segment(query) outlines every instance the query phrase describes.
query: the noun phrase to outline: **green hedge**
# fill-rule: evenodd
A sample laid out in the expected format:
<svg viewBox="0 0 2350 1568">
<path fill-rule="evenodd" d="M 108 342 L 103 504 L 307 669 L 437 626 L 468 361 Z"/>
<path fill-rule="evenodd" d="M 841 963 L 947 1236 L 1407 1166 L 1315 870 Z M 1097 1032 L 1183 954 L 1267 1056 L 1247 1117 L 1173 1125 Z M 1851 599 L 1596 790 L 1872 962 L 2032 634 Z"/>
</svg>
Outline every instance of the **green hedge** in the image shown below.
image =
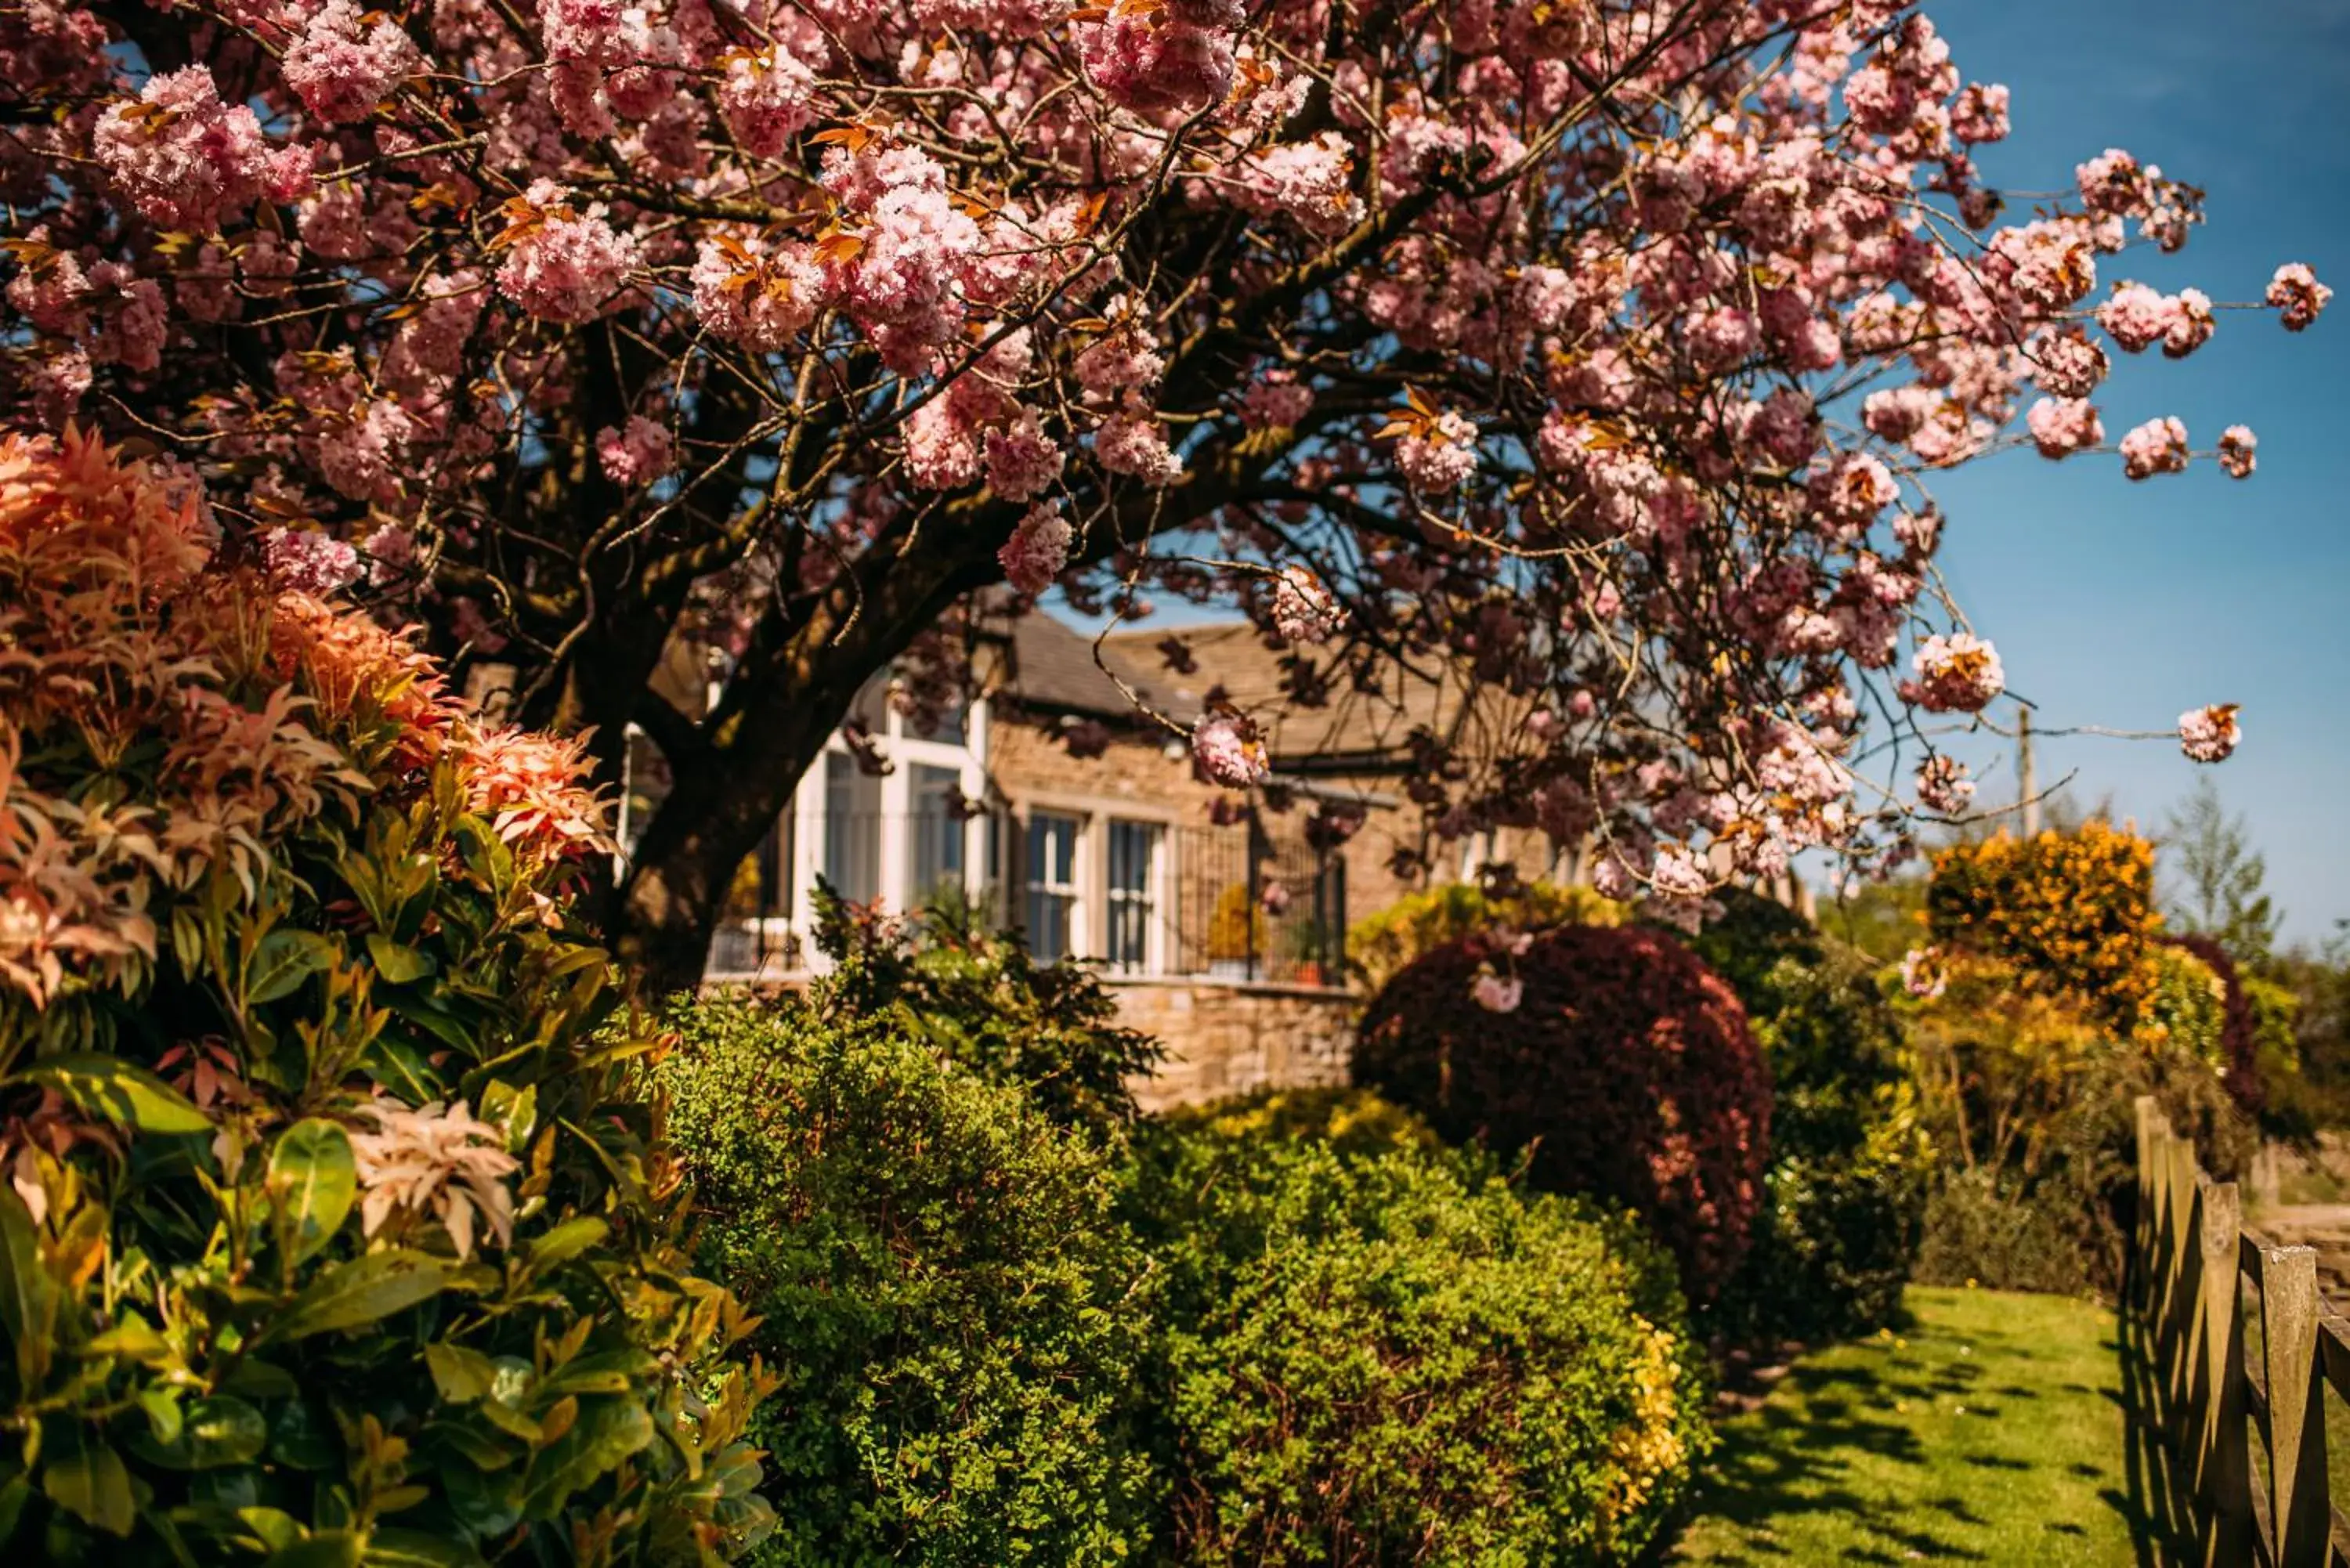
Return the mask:
<svg viewBox="0 0 2350 1568">
<path fill-rule="evenodd" d="M 1628 1222 L 1556 1198 L 1525 1200 L 1477 1163 L 1418 1148 L 1399 1113 L 1367 1116 L 1360 1100 L 1322 1102 L 1363 1137 L 1354 1155 L 1313 1136 L 1314 1115 L 1258 1115 L 1263 1101 L 1149 1131 L 1139 1149 L 1128 1205 L 1164 1275 L 1151 1394 L 1158 1450 L 1170 1476 L 1170 1546 L 1189 1564 L 1608 1563 L 1632 1561 L 1651 1540 L 1707 1442 L 1699 1372 L 1669 1262 Z"/>
<path fill-rule="evenodd" d="M 903 1033 L 896 1020 L 822 1020 L 803 1005 L 706 1001 L 674 1015 L 682 1044 L 663 1064 L 674 1138 L 688 1150 L 702 1223 L 698 1260 L 764 1318 L 753 1341 L 780 1379 L 752 1428 L 770 1452 L 766 1490 L 781 1522 L 754 1561 L 773 1564 L 1059 1564 L 1113 1561 L 1137 1546 L 1146 1469 L 1116 1432 L 1148 1324 L 1148 1307 L 1128 1298 L 1145 1267 L 1128 1233 L 1110 1218 L 1114 1169 L 1095 1140 L 1067 1136 L 1014 1086 L 991 1083 Z"/>
</svg>

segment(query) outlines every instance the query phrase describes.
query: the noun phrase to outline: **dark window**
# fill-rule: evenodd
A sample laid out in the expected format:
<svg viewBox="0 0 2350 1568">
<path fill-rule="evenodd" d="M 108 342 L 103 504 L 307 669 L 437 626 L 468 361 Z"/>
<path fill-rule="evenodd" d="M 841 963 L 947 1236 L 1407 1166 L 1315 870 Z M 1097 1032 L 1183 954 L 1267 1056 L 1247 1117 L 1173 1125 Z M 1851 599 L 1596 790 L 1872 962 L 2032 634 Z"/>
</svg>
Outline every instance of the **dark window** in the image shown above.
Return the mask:
<svg viewBox="0 0 2350 1568">
<path fill-rule="evenodd" d="M 824 875 L 840 895 L 854 902 L 868 902 L 879 896 L 880 779 L 861 771 L 853 758 L 843 753 L 828 753 L 826 761 L 826 804 Z"/>
<path fill-rule="evenodd" d="M 1108 831 L 1107 959 L 1113 967 L 1124 972 L 1142 972 L 1151 968 L 1151 932 L 1154 915 L 1157 861 L 1162 829 L 1157 825 L 1113 820 Z"/>
</svg>

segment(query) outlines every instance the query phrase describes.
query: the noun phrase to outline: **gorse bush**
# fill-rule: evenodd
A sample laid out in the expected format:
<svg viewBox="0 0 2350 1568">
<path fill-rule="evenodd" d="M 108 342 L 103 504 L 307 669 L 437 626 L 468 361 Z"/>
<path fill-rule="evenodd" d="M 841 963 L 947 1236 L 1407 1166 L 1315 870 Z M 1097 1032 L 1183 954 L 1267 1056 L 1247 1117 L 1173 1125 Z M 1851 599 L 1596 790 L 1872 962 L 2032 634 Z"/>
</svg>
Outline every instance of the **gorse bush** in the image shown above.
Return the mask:
<svg viewBox="0 0 2350 1568">
<path fill-rule="evenodd" d="M 2095 1016 L 2125 1032 L 2136 1028 L 2157 978 L 2144 961 L 2161 919 L 2154 902 L 2153 845 L 2137 835 L 2093 819 L 2073 832 L 2048 831 L 2020 840 L 2003 832 L 1987 840 L 1947 848 L 1935 857 L 1926 909 L 1936 942 L 2007 963 L 2018 982 L 2042 993 L 2069 996 Z"/>
<path fill-rule="evenodd" d="M 844 902 L 827 887 L 818 890 L 817 943 L 836 966 L 815 992 L 820 1012 L 837 1022 L 882 1018 L 993 1081 L 1019 1085 L 1034 1103 L 1060 1124 L 1106 1133 L 1129 1124 L 1139 1113 L 1128 1082 L 1155 1065 L 1164 1053 L 1157 1040 L 1118 1023 L 1117 1003 L 1091 971 L 1074 963 L 1037 964 L 1017 934 L 989 930 L 971 908 L 936 900 L 915 919 L 899 919 Z"/>
<path fill-rule="evenodd" d="M 409 643 L 359 616 L 212 558 L 213 525 L 193 486 L 71 437 L 0 444 L 0 1153 L 11 1179 L 0 1195 L 0 1407 L 15 1438 L 0 1465 L 0 1551 L 9 1561 L 223 1563 L 691 1562 L 739 1548 L 764 1521 L 743 1430 L 757 1375 L 711 1367 L 742 1324 L 731 1296 L 692 1272 L 678 1244 L 682 1200 L 655 1117 L 630 1090 L 650 1035 L 619 1010 L 610 965 L 567 919 L 567 896 L 608 848 L 569 748 L 481 722 Z"/>
<path fill-rule="evenodd" d="M 1349 970 L 1374 993 L 1415 959 L 1453 941 L 1497 930 L 1536 931 L 1564 925 L 1617 926 L 1626 922 L 1629 909 L 1585 887 L 1536 881 L 1518 883 L 1504 892 L 1473 883 L 1450 883 L 1411 892 L 1349 926 L 1345 944 Z"/>
<path fill-rule="evenodd" d="M 1507 1012 L 1472 1002 L 1472 989 L 1494 961 L 1477 938 L 1441 948 L 1411 963 L 1374 1000 L 1365 1018 L 1356 1064 L 1356 1079 L 1426 1118 L 1440 1136 L 1457 1143 L 1480 1138 L 1508 1158 L 1523 1152 L 1529 1179 L 1544 1190 L 1591 1193 L 1638 1211 L 1679 1261 L 1692 1299 L 1707 1301 L 1737 1264 L 1762 1196 L 1771 1116 L 1771 1086 L 1743 1010 L 1731 988 L 1673 939 L 1649 929 L 1565 927 L 1534 936 L 1507 961 L 1522 992 Z"/>
<path fill-rule="evenodd" d="M 1594 1564 L 1632 1562 L 1651 1541 L 1709 1441 L 1699 1377 L 1669 1262 L 1629 1222 L 1555 1197 L 1524 1199 L 1476 1162 L 1405 1147 L 1349 1155 L 1295 1124 L 1243 1108 L 1147 1132 L 1130 1185 L 1130 1207 L 1164 1276 L 1151 1398 L 1169 1487 L 1170 1549 L 1185 1564 L 1365 1567 L 1403 1563 Z M 1347 1121 L 1357 1127 L 1402 1124 L 1357 1102 Z"/>
<path fill-rule="evenodd" d="M 1742 1338 L 1843 1336 L 1875 1329 L 1895 1317 L 1919 1247 L 1933 1155 L 1904 1056 L 1900 1021 L 1877 982 L 1875 965 L 1776 903 L 1741 889 L 1720 894 L 1724 909 L 1690 945 L 1740 993 L 1773 1084 L 1772 1154 L 1763 1204 L 1748 1252 L 1708 1316 L 1708 1327 Z"/>
<path fill-rule="evenodd" d="M 1132 1550 L 1147 1474 L 1116 1434 L 1149 1320 L 1146 1302 L 1128 1299 L 1145 1269 L 1130 1237 L 1112 1215 L 1113 1171 L 1098 1141 L 1064 1133 L 1014 1085 L 988 1082 L 907 1030 L 899 1009 L 866 1020 L 827 1018 L 795 1002 L 767 1009 L 738 1000 L 686 1005 L 671 1016 L 682 1043 L 660 1067 L 702 1217 L 698 1259 L 761 1315 L 754 1345 L 770 1355 L 781 1381 L 754 1420 L 780 1524 L 755 1561 L 829 1568 L 896 1563 L 976 1567 L 1107 1562 Z"/>
</svg>

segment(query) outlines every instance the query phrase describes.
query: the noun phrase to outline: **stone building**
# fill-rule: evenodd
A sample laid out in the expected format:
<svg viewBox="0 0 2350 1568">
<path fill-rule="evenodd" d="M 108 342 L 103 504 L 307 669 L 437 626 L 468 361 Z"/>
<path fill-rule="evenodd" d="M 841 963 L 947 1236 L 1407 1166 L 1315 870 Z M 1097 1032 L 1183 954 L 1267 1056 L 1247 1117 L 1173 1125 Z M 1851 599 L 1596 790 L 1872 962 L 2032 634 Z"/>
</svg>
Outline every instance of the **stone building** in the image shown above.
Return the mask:
<svg viewBox="0 0 2350 1568">
<path fill-rule="evenodd" d="M 888 765 L 876 773 L 839 734 L 736 882 L 711 961 L 712 980 L 795 984 L 823 961 L 808 940 L 814 890 L 820 877 L 851 898 L 906 910 L 949 889 L 1023 932 L 1042 959 L 1079 958 L 1099 969 L 1128 1023 L 1166 1041 L 1170 1060 L 1144 1094 L 1153 1103 L 1214 1097 L 1264 1085 L 1343 1081 L 1358 999 L 1347 987 L 1345 929 L 1412 885 L 1394 868 L 1398 851 L 1422 852 L 1420 815 L 1400 793 L 1401 764 L 1412 729 L 1470 722 L 1457 692 L 1427 684 L 1397 700 L 1348 689 L 1312 710 L 1281 703 L 1285 655 L 1244 624 L 1185 628 L 1191 669 L 1170 670 L 1157 630 L 1095 639 L 1042 613 L 983 623 L 973 654 L 974 695 L 930 732 L 918 732 L 879 679 L 858 699 L 854 718 Z M 1265 718 L 1275 774 L 1268 798 L 1247 803 L 1196 777 L 1185 737 L 1205 703 L 1221 697 Z M 641 742 L 635 746 L 621 836 L 660 787 L 660 759 Z M 1469 873 L 1490 844 L 1454 851 Z"/>
</svg>

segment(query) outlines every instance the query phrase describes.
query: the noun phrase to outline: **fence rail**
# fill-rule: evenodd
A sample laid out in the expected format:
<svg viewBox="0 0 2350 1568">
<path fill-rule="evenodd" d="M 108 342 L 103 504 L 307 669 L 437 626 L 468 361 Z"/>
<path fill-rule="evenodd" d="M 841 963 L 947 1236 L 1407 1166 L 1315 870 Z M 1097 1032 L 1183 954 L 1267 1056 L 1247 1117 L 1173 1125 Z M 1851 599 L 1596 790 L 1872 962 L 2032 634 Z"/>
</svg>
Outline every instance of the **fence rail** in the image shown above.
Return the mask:
<svg viewBox="0 0 2350 1568">
<path fill-rule="evenodd" d="M 2332 1496 L 2326 1424 L 2328 1397 L 2350 1399 L 2350 1325 L 2318 1291 L 2314 1248 L 2273 1245 L 2244 1228 L 2237 1184 L 2213 1181 L 2197 1164 L 2194 1141 L 2177 1135 L 2150 1096 L 2136 1101 L 2137 1173 L 2131 1265 L 2124 1299 L 2125 1345 L 2143 1395 L 2135 1412 L 2168 1468 L 2173 1516 L 2193 1561 L 2216 1568 L 2251 1563 L 2271 1568 L 2350 1568 L 2350 1521 Z"/>
</svg>

